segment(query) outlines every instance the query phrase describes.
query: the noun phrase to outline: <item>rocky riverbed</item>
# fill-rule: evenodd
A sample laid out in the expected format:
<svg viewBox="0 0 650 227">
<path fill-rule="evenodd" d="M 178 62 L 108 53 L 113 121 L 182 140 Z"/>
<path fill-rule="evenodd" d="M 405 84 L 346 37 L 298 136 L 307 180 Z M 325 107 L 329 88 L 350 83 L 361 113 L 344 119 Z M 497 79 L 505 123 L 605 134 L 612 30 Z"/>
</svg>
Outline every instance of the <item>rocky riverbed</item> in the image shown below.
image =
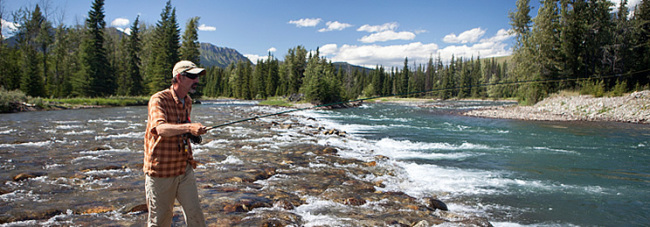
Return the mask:
<svg viewBox="0 0 650 227">
<path fill-rule="evenodd" d="M 572 95 L 560 93 L 552 96 L 532 106 L 508 106 L 492 107 L 468 111 L 462 114 L 469 116 L 473 116 L 493 118 L 551 121 L 609 121 L 650 124 L 650 90 L 635 92 L 619 97 L 601 97 L 597 98 L 589 95 Z"/>
<path fill-rule="evenodd" d="M 316 119 L 290 115 L 283 115 L 263 120 L 246 122 L 230 127 L 217 128 L 205 136 L 202 144 L 194 146 L 196 159 L 201 162 L 196 172 L 200 200 L 209 226 L 428 226 L 440 224 L 476 226 L 491 226 L 489 220 L 459 211 L 447 210 L 446 205 L 437 198 L 446 196 L 433 194 L 417 198 L 386 186 L 401 176 L 403 170 L 396 166 L 385 156 L 369 154 L 359 158 L 343 157 L 340 148 L 318 143 L 322 138 L 350 136 L 340 130 L 322 127 Z M 3 177 L 4 183 L 0 190 L 3 207 L 0 224 L 19 225 L 142 226 L 147 217 L 147 208 L 145 204 L 141 158 L 141 135 L 133 136 L 133 131 L 142 132 L 143 123 L 134 128 L 122 131 L 118 124 L 127 124 L 131 118 L 115 120 L 105 115 L 101 120 L 91 120 L 83 127 L 94 132 L 88 137 L 102 145 L 92 145 L 88 142 L 67 144 L 72 138 L 55 138 L 51 144 L 38 148 L 47 160 L 44 165 L 39 159 L 14 157 L 11 163 L 3 166 L 12 176 Z M 226 118 L 238 119 L 243 116 L 262 115 L 266 112 L 251 112 L 251 108 L 233 108 L 226 111 L 220 109 Z M 18 140 L 3 145 L 2 155 L 10 156 L 19 149 L 38 144 Z M 72 132 L 79 129 L 73 122 L 59 122 L 55 128 Z M 174 225 L 184 225 L 179 205 L 175 209 Z M 104 135 L 107 126 L 114 127 L 117 134 Z M 88 128 L 97 123 L 96 129 Z M 70 150 L 62 153 L 61 148 Z"/>
</svg>

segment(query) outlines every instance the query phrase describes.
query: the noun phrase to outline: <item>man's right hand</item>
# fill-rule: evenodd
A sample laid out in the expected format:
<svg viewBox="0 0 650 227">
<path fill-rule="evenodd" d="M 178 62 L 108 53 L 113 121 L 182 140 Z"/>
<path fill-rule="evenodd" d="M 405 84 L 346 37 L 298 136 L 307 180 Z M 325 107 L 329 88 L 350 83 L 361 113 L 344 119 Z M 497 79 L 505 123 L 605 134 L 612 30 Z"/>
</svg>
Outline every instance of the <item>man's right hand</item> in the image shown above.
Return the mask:
<svg viewBox="0 0 650 227">
<path fill-rule="evenodd" d="M 204 126 L 200 123 L 190 123 L 190 133 L 197 136 L 200 135 L 207 133 L 207 130 L 205 126 Z"/>
</svg>

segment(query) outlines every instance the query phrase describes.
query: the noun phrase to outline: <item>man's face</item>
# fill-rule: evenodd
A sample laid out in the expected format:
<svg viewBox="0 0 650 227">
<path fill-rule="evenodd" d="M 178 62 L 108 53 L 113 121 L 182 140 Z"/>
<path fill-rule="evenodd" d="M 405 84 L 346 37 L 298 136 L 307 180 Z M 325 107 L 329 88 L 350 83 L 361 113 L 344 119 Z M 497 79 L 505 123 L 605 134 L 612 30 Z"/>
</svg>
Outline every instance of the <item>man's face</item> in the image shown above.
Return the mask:
<svg viewBox="0 0 650 227">
<path fill-rule="evenodd" d="M 187 74 L 187 76 L 181 76 L 182 78 L 181 85 L 187 88 L 188 88 L 189 93 L 195 93 L 199 83 L 199 75 L 193 74 Z M 194 77 L 194 79 L 190 78 L 193 77 Z"/>
</svg>

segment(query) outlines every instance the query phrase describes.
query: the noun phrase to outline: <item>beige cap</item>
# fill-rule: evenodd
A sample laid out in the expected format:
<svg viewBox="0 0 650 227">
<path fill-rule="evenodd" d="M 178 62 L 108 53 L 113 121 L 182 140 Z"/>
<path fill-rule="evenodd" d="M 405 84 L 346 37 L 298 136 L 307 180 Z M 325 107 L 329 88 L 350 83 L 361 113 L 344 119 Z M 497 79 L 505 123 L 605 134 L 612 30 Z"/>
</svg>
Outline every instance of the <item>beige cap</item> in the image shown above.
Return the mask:
<svg viewBox="0 0 650 227">
<path fill-rule="evenodd" d="M 186 60 L 182 60 L 175 64 L 175 65 L 172 71 L 172 75 L 173 77 L 183 72 L 186 72 L 191 74 L 195 74 L 204 75 L 205 73 L 205 69 L 203 68 L 198 68 L 193 62 Z"/>
</svg>

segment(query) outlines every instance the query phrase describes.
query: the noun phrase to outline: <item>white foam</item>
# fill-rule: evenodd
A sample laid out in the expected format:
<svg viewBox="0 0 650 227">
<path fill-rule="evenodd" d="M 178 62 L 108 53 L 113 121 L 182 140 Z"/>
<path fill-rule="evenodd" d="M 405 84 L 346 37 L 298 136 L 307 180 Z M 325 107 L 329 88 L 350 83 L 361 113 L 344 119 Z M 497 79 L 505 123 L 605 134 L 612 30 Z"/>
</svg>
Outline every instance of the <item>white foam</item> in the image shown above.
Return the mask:
<svg viewBox="0 0 650 227">
<path fill-rule="evenodd" d="M 575 154 L 579 154 L 579 152 L 568 150 L 561 149 L 557 149 L 546 147 L 532 147 L 533 150 L 539 150 L 555 152 L 560 153 L 566 153 Z"/>
<path fill-rule="evenodd" d="M 80 125 L 58 125 L 57 124 L 56 129 L 72 129 L 81 128 L 84 126 Z"/>
<path fill-rule="evenodd" d="M 220 163 L 225 164 L 233 164 L 237 165 L 240 164 L 244 164 L 244 162 L 238 158 L 234 156 L 228 156 L 225 160 Z"/>
<path fill-rule="evenodd" d="M 0 144 L 0 148 L 4 147 L 7 148 L 12 148 L 25 146 L 30 147 L 42 147 L 51 145 L 54 142 L 50 141 L 42 141 L 38 142 L 30 142 L 15 144 Z"/>
<path fill-rule="evenodd" d="M 342 204 L 336 203 L 332 201 L 320 200 L 316 198 L 312 197 L 308 197 L 306 203 L 295 208 L 295 213 L 301 216 L 305 222 L 303 226 L 342 226 L 346 223 L 343 221 L 353 221 L 353 219 L 345 218 L 338 218 L 333 215 L 329 215 L 326 213 L 339 212 L 348 212 L 352 210 L 350 208 Z"/>
<path fill-rule="evenodd" d="M 16 130 L 13 129 L 10 129 L 6 130 L 0 131 L 0 134 L 4 134 L 2 135 L 6 134 L 10 134 Z"/>
<path fill-rule="evenodd" d="M 128 123 L 128 121 L 124 120 L 117 120 L 99 119 L 92 119 L 94 120 L 90 120 L 87 122 L 96 123 L 103 123 L 107 125 L 117 124 Z"/>
<path fill-rule="evenodd" d="M 126 138 L 143 138 L 145 134 L 145 132 L 129 132 L 129 133 L 113 135 L 99 136 L 95 136 L 95 140 L 111 139 Z"/>
<path fill-rule="evenodd" d="M 79 131 L 79 132 L 72 130 L 74 131 L 67 132 L 63 134 L 68 135 L 78 135 L 89 134 L 93 134 L 96 132 L 92 130 L 87 130 Z"/>
</svg>

